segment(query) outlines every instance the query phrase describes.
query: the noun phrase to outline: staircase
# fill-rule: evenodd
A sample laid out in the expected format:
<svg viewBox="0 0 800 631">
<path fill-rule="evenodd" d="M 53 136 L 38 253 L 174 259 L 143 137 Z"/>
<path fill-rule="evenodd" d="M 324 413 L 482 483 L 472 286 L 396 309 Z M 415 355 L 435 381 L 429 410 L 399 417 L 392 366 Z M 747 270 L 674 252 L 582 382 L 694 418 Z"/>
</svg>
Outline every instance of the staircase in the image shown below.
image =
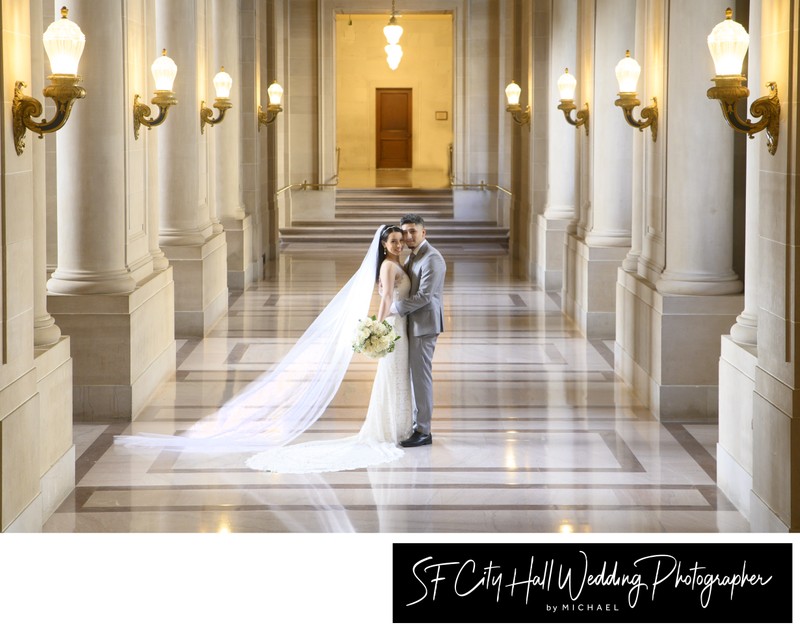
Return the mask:
<svg viewBox="0 0 800 631">
<path fill-rule="evenodd" d="M 296 244 L 329 242 L 333 239 L 337 244 L 346 243 L 362 244 L 370 240 L 379 225 L 397 223 L 405 213 L 417 213 L 424 219 L 428 235 L 437 246 L 491 245 L 508 248 L 509 230 L 489 221 L 456 221 L 454 217 L 453 191 L 449 188 L 427 189 L 382 187 L 367 189 L 336 189 L 335 221 L 294 221 L 291 226 L 280 230 L 281 244 Z"/>
</svg>

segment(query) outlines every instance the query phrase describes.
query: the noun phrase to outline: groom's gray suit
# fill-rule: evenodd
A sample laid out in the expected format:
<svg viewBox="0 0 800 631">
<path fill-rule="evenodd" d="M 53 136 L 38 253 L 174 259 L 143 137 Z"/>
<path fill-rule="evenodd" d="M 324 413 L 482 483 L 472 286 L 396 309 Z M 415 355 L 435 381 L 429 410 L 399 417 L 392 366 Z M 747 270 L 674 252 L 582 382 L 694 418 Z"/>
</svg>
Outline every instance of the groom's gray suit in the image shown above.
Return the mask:
<svg viewBox="0 0 800 631">
<path fill-rule="evenodd" d="M 407 327 L 409 338 L 409 364 L 415 405 L 414 422 L 414 431 L 424 434 L 430 434 L 433 405 L 432 359 L 438 336 L 444 329 L 443 306 L 443 291 L 446 269 L 446 265 L 442 255 L 425 240 L 418 247 L 406 269 L 411 279 L 411 287 L 409 298 L 397 301 L 394 306 L 398 314 L 407 318 Z"/>
</svg>

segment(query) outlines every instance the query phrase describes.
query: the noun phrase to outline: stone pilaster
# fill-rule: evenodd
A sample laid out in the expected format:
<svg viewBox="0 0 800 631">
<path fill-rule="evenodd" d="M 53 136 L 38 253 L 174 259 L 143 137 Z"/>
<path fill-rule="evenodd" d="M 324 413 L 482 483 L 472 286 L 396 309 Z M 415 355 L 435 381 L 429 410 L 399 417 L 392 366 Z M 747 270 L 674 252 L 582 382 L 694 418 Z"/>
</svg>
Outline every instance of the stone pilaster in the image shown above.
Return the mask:
<svg viewBox="0 0 800 631">
<path fill-rule="evenodd" d="M 790 65 L 800 52 L 798 22 L 800 7 L 795 3 L 762 2 L 761 84 L 749 83 L 751 92 L 766 95 L 763 83 L 776 81 L 782 106 L 779 143 L 775 156 L 768 153 L 763 132 L 749 142 L 756 143 L 759 153 L 759 293 L 757 362 L 753 408 L 752 489 L 750 500 L 750 521 L 753 532 L 797 532 L 800 528 L 800 360 L 800 331 L 797 301 L 800 272 L 797 231 L 786 219 L 798 217 L 798 193 L 796 185 L 800 152 L 797 135 L 788 121 L 795 121 L 799 87 L 790 74 L 797 71 Z"/>
<path fill-rule="evenodd" d="M 758 314 L 759 270 L 759 211 L 761 147 L 759 141 L 747 141 L 746 208 L 744 310 L 738 315 L 729 335 L 723 335 L 719 368 L 719 441 L 717 447 L 717 485 L 749 519 L 752 487 L 753 429 L 753 397 L 756 383 Z M 747 61 L 748 85 L 761 87 L 761 0 L 751 0 L 748 29 L 750 36 L 750 45 Z M 748 105 L 761 96 L 760 91 L 751 89 Z"/>
</svg>

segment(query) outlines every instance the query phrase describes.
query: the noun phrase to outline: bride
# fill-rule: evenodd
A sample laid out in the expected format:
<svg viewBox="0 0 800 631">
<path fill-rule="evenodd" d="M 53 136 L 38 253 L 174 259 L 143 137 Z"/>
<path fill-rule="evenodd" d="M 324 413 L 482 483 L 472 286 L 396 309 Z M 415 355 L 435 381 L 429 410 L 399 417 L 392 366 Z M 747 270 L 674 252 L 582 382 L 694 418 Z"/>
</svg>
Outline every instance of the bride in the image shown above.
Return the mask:
<svg viewBox="0 0 800 631">
<path fill-rule="evenodd" d="M 383 226 L 378 229 L 358 270 L 318 316 L 277 366 L 251 383 L 212 415 L 203 419 L 182 435 L 133 434 L 115 437 L 115 442 L 127 446 L 147 446 L 201 451 L 264 450 L 246 460 L 247 466 L 253 469 L 285 473 L 314 473 L 362 468 L 398 459 L 405 453 L 396 444 L 410 433 L 412 424 L 412 403 L 405 318 L 388 315 L 392 302 L 409 296 L 411 283 L 399 260 L 404 244 L 402 230 L 397 226 Z M 399 337 L 394 351 L 380 359 L 365 420 L 357 435 L 341 439 L 292 443 L 321 416 L 337 392 L 353 354 L 352 344 L 356 321 L 368 312 L 376 282 L 381 299 L 376 319 L 390 321 Z"/>
</svg>

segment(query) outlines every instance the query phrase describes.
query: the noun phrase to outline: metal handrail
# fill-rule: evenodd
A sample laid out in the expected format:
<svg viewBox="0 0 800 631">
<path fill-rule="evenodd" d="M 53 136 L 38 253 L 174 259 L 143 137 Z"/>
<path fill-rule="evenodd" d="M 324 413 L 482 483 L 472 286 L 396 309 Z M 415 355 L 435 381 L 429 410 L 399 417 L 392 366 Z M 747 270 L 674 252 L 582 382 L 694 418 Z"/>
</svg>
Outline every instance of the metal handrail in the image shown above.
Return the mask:
<svg viewBox="0 0 800 631">
<path fill-rule="evenodd" d="M 333 187 L 338 186 L 339 180 L 340 147 L 336 147 L 336 170 L 333 179 L 335 181 L 328 183 L 310 183 L 306 180 L 299 184 L 295 183 L 287 185 L 279 189 L 275 193 L 276 196 L 286 191 L 291 189 L 306 190 L 311 189 L 318 190 L 322 188 Z"/>
<path fill-rule="evenodd" d="M 498 185 L 494 184 L 487 184 L 483 180 L 478 184 L 473 184 L 469 183 L 465 184 L 459 184 L 451 183 L 451 188 L 478 188 L 481 190 L 487 190 L 485 189 L 495 190 L 499 191 L 513 197 L 513 193 L 510 191 Z"/>
</svg>

